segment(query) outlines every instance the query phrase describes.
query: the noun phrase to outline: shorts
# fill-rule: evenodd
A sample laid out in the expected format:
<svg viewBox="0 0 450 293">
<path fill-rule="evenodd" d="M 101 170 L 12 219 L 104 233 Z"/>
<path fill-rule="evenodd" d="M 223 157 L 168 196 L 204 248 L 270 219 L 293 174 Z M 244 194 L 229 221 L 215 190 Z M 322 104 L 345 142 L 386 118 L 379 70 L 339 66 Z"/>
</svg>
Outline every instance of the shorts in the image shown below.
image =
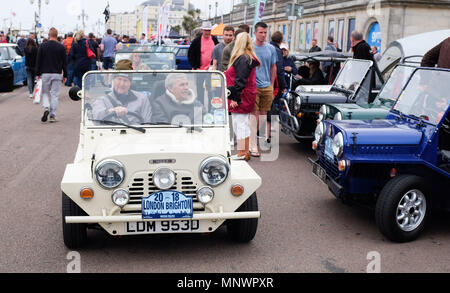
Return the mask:
<svg viewBox="0 0 450 293">
<path fill-rule="evenodd" d="M 268 87 L 264 88 L 259 88 L 257 89 L 257 93 L 255 107 L 255 111 L 267 112 L 270 111 L 274 97 L 273 94 L 274 90 L 272 85 Z"/>
<path fill-rule="evenodd" d="M 235 135 L 237 140 L 241 140 L 245 139 L 250 136 L 249 119 L 250 115 L 249 114 L 245 114 L 231 113 L 232 117 L 233 131 Z"/>
<path fill-rule="evenodd" d="M 103 60 L 103 68 L 104 70 L 113 69 L 114 65 L 114 58 L 112 57 L 104 57 Z"/>
</svg>

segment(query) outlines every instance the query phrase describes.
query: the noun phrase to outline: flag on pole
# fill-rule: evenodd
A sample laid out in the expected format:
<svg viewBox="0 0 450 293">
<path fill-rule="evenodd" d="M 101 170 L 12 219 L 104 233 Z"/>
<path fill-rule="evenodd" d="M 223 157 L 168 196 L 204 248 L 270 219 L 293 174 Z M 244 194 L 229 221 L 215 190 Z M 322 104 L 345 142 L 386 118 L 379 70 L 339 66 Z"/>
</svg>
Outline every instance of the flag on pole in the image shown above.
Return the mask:
<svg viewBox="0 0 450 293">
<path fill-rule="evenodd" d="M 110 17 L 110 11 L 109 6 L 110 8 L 109 1 L 103 13 L 105 16 L 105 24 L 107 23 Z"/>
</svg>

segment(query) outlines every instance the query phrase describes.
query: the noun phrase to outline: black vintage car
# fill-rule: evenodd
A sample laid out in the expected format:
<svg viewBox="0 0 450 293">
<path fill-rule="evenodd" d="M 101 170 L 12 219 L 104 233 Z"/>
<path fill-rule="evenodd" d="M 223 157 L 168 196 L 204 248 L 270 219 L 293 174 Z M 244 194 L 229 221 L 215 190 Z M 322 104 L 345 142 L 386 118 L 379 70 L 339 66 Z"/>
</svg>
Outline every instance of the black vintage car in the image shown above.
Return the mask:
<svg viewBox="0 0 450 293">
<path fill-rule="evenodd" d="M 329 103 L 355 103 L 354 99 L 357 94 L 362 91 L 368 96 L 368 100 L 372 101 L 376 96 L 382 86 L 384 81 L 376 65 L 371 61 L 348 58 L 348 55 L 334 52 L 322 52 L 322 53 L 306 56 L 297 57 L 295 59 L 303 61 L 312 59 L 317 61 L 326 62 L 345 62 L 335 79 L 332 85 L 313 85 L 311 86 L 294 84 L 291 91 L 281 100 L 280 115 L 280 123 L 282 126 L 282 131 L 288 135 L 292 135 L 299 142 L 312 139 L 316 127 L 320 109 L 322 105 Z"/>
</svg>

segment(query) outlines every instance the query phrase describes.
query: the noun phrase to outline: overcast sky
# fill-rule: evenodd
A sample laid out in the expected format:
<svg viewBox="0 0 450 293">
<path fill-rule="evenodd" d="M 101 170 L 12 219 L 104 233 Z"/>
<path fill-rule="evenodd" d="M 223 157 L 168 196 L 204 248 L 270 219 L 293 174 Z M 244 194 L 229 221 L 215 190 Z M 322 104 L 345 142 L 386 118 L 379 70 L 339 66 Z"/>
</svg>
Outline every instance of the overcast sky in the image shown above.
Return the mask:
<svg viewBox="0 0 450 293">
<path fill-rule="evenodd" d="M 42 0 L 41 8 L 42 12 L 41 22 L 45 29 L 54 26 L 59 30 L 65 32 L 74 29 L 78 23 L 81 29 L 81 21 L 77 19 L 83 8 L 88 16 L 86 28 L 86 32 L 95 31 L 93 26 L 99 19 L 104 24 L 104 15 L 102 14 L 108 2 L 110 3 L 110 9 L 112 13 L 119 12 L 133 11 L 135 7 L 145 0 L 49 0 L 49 5 L 45 5 L 45 0 Z M 34 0 L 34 4 L 30 5 L 30 0 L 1 0 L 0 19 L 0 28 L 9 27 L 11 20 L 15 28 L 21 26 L 22 29 L 29 30 L 34 23 L 34 12 L 38 10 L 37 5 L 38 0 Z M 201 9 L 207 16 L 209 12 L 208 5 L 212 4 L 211 15 L 215 16 L 215 1 L 219 2 L 218 11 L 219 16 L 222 12 L 227 13 L 231 8 L 232 4 L 232 0 L 190 0 L 195 7 Z M 15 13 L 15 18 L 11 15 Z"/>
</svg>

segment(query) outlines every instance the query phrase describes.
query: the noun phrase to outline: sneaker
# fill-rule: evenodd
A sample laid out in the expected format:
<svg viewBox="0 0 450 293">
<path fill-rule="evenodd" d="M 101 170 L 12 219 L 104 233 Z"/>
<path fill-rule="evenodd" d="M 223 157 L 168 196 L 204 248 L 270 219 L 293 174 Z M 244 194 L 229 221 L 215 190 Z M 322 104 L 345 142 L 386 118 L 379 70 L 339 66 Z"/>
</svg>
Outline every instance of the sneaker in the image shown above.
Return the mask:
<svg viewBox="0 0 450 293">
<path fill-rule="evenodd" d="M 49 121 L 51 123 L 56 122 L 57 121 L 55 116 L 50 116 Z"/>
<path fill-rule="evenodd" d="M 244 154 L 246 155 L 239 156 L 239 154 L 237 154 L 230 157 L 232 158 L 230 159 L 235 160 L 242 160 L 249 161 L 250 159 L 250 155 L 248 154 Z"/>
<path fill-rule="evenodd" d="M 42 122 L 47 122 L 49 113 L 50 113 L 49 108 L 45 108 L 44 113 L 41 119 Z"/>
<path fill-rule="evenodd" d="M 33 99 L 33 94 L 29 94 L 29 98 L 32 99 Z"/>
</svg>

